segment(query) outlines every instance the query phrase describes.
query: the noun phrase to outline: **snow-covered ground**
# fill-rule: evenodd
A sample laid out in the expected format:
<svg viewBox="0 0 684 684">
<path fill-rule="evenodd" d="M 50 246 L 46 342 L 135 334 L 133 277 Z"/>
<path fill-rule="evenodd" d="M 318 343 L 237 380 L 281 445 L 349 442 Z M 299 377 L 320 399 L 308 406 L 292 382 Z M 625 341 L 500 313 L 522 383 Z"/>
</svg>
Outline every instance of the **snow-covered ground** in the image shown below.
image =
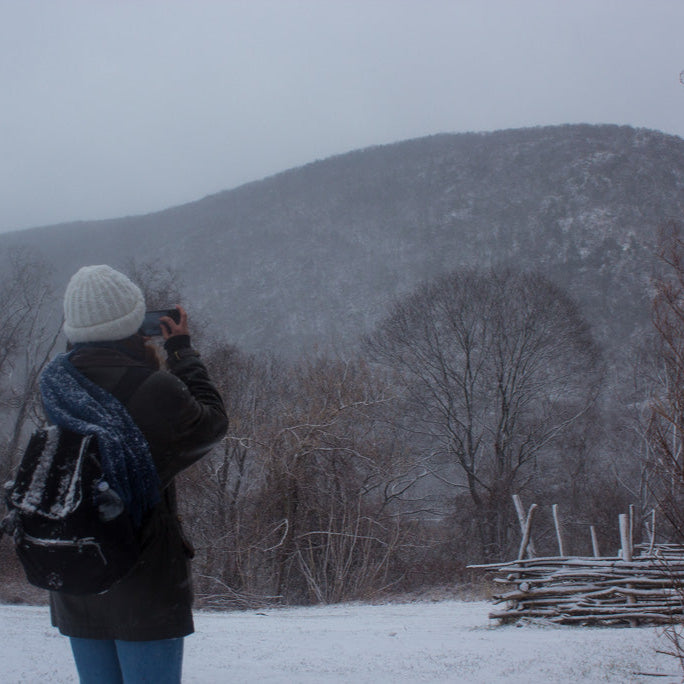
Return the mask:
<svg viewBox="0 0 684 684">
<path fill-rule="evenodd" d="M 523 626 L 500 626 L 486 617 L 491 607 L 487 602 L 447 601 L 374 605 L 355 604 L 228 613 L 196 613 L 197 632 L 186 640 L 184 683 L 210 684 L 259 682 L 270 683 L 369 683 L 422 682 L 534 684 L 595 682 L 681 682 L 676 661 L 655 651 L 668 645 L 654 628 L 587 628 L 527 624 Z M 0 606 L 0 681 L 4 684 L 59 684 L 78 681 L 67 640 L 50 627 L 46 607 Z M 668 677 L 646 677 L 635 673 L 671 673 Z"/>
</svg>

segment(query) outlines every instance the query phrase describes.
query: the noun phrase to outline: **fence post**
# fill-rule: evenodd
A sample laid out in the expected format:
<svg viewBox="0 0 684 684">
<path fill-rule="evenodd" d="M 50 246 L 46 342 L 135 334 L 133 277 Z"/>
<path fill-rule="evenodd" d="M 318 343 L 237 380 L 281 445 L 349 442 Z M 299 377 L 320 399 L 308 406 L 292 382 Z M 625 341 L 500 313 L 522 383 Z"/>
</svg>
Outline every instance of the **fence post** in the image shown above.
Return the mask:
<svg viewBox="0 0 684 684">
<path fill-rule="evenodd" d="M 592 524 L 590 529 L 592 544 L 593 553 L 594 557 L 599 558 L 600 556 L 598 541 L 595 528 Z"/>
<path fill-rule="evenodd" d="M 527 514 L 525 514 L 521 499 L 517 493 L 512 496 L 521 529 L 522 539 L 518 555 L 518 559 L 524 558 L 526 550 L 532 559 L 536 554 L 533 542 L 531 538 L 531 528 L 532 516 L 537 507 L 537 504 L 532 504 Z"/>
<path fill-rule="evenodd" d="M 559 550 L 559 556 L 564 558 L 565 554 L 564 547 L 558 515 L 558 504 L 553 504 L 552 507 L 553 518 L 555 527 Z"/>
</svg>

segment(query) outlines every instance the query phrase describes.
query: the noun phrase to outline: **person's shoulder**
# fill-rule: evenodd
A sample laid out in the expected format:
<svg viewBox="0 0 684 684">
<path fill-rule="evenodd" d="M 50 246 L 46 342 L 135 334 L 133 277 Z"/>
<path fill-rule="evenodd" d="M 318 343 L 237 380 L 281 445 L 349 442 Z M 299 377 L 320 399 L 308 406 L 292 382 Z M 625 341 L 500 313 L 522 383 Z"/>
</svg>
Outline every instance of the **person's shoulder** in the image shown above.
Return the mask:
<svg viewBox="0 0 684 684">
<path fill-rule="evenodd" d="M 164 370 L 153 370 L 138 387 L 126 405 L 131 416 L 141 429 L 151 443 L 159 442 L 161 434 L 172 434 L 178 424 L 186 414 L 195 412 L 194 401 L 186 387 L 175 376 Z"/>
<path fill-rule="evenodd" d="M 168 371 L 162 369 L 158 370 L 153 370 L 144 380 L 139 387 L 135 397 L 136 401 L 149 402 L 153 402 L 156 407 L 161 409 L 174 407 L 192 400 L 192 396 L 186 385 L 177 377 Z"/>
</svg>

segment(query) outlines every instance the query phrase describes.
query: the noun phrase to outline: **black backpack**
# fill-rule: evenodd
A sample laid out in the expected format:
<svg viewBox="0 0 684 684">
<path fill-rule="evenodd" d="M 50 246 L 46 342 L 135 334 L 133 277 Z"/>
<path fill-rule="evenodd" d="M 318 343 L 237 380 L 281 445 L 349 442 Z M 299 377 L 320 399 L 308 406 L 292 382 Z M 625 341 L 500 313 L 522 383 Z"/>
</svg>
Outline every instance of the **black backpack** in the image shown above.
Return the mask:
<svg viewBox="0 0 684 684">
<path fill-rule="evenodd" d="M 72 594 L 97 594 L 109 589 L 132 569 L 140 557 L 138 537 L 128 513 L 119 497 L 104 479 L 98 458 L 97 441 L 92 435 L 82 436 L 57 426 L 34 432 L 25 451 L 14 480 L 5 485 L 5 501 L 8 512 L 0 527 L 13 537 L 16 551 L 30 583 L 41 588 Z"/>
</svg>

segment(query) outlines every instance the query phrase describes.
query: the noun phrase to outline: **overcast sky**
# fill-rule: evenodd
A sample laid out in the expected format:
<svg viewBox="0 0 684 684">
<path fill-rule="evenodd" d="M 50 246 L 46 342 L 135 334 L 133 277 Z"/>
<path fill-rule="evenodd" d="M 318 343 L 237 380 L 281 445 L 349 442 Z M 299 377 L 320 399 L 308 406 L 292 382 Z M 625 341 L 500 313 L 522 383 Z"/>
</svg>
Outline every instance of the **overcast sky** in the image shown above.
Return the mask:
<svg viewBox="0 0 684 684">
<path fill-rule="evenodd" d="M 535 125 L 586 122 L 644 126 L 684 137 L 684 87 L 678 79 L 684 67 L 684 0 L 101 0 L 0 0 L 0 231 L 74 220 L 116 217 L 166 208 L 309 162 L 354 149 L 441 132 L 481 131 Z"/>
</svg>

